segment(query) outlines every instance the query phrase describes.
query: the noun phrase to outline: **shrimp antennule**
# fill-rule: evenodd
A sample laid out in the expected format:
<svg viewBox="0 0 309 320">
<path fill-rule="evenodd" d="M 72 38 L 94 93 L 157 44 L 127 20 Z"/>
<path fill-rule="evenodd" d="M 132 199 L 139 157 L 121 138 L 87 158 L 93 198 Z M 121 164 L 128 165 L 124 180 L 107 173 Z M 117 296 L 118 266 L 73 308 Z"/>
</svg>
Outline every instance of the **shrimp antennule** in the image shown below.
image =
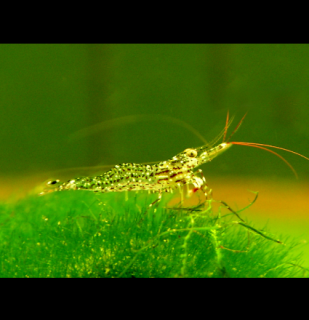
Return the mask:
<svg viewBox="0 0 309 320">
<path fill-rule="evenodd" d="M 223 141 L 224 142 L 228 143 L 229 139 L 234 135 L 239 128 L 247 114 L 246 112 L 245 114 L 239 122 L 234 130 L 231 134 L 225 142 L 225 140 L 227 129 L 228 127 L 226 123 L 225 130 L 226 128 Z M 228 119 L 229 115 L 227 115 L 227 121 L 228 123 Z"/>
</svg>

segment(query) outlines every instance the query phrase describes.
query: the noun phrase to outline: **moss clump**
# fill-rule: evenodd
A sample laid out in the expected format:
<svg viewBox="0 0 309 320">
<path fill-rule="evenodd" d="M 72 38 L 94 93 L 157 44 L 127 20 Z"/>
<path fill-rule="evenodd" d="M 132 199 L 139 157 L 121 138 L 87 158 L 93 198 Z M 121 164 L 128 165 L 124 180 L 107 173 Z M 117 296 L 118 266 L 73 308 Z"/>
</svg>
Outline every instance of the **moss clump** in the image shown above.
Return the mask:
<svg viewBox="0 0 309 320">
<path fill-rule="evenodd" d="M 127 201 L 125 193 L 96 194 L 85 192 L 56 192 L 42 197 L 28 197 L 15 204 L 0 204 L 0 277 L 183 277 L 302 277 L 307 274 L 299 264 L 299 258 L 293 255 L 293 243 L 285 239 L 281 239 L 282 243 L 263 231 L 257 230 L 239 217 L 237 212 L 222 213 L 224 204 L 218 213 L 213 211 L 211 200 L 197 207 L 165 209 L 166 205 L 172 195 L 164 196 L 162 201 L 155 209 L 147 206 L 156 199 L 156 195 L 130 193 Z"/>
</svg>

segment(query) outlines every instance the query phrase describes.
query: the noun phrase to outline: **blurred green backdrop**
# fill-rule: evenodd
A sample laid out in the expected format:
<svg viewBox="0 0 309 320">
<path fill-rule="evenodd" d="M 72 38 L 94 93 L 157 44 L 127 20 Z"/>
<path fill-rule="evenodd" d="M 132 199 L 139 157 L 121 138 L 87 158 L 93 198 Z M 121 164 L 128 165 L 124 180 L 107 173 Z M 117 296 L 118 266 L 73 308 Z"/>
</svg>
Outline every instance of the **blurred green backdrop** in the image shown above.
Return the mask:
<svg viewBox="0 0 309 320">
<path fill-rule="evenodd" d="M 309 45 L 304 44 L 136 44 L 0 44 L 0 101 L 1 115 L 0 120 L 1 140 L 0 175 L 19 175 L 63 168 L 127 162 L 142 162 L 168 159 L 185 148 L 202 145 L 201 141 L 189 131 L 172 123 L 157 120 L 123 124 L 84 138 L 70 140 L 70 135 L 83 128 L 107 120 L 129 115 L 156 114 L 171 116 L 185 121 L 210 140 L 216 136 L 224 126 L 227 110 L 236 117 L 232 128 L 248 110 L 248 115 L 233 140 L 265 143 L 285 147 L 309 156 L 308 148 L 309 132 L 308 127 Z M 293 178 L 293 174 L 281 160 L 268 153 L 257 149 L 234 146 L 228 152 L 204 167 L 204 171 L 218 176 L 237 175 Z M 286 153 L 286 158 L 293 164 L 303 181 L 309 177 L 309 164 L 303 159 Z"/>
</svg>

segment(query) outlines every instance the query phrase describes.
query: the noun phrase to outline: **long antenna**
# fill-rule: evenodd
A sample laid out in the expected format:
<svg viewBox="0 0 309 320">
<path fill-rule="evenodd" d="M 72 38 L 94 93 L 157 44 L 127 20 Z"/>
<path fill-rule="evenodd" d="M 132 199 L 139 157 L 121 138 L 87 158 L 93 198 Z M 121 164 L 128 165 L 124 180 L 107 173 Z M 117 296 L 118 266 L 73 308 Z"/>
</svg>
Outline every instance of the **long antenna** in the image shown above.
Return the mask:
<svg viewBox="0 0 309 320">
<path fill-rule="evenodd" d="M 295 154 L 299 156 L 304 158 L 309 161 L 309 158 L 306 157 L 301 154 L 288 149 L 283 148 L 270 145 L 257 143 L 243 142 L 229 142 L 230 144 L 247 146 L 252 147 L 259 148 L 274 154 L 286 163 L 290 168 L 293 172 L 296 178 L 298 178 L 298 176 L 295 169 L 293 167 L 287 160 L 276 152 L 267 148 L 266 147 L 278 149 Z"/>
</svg>

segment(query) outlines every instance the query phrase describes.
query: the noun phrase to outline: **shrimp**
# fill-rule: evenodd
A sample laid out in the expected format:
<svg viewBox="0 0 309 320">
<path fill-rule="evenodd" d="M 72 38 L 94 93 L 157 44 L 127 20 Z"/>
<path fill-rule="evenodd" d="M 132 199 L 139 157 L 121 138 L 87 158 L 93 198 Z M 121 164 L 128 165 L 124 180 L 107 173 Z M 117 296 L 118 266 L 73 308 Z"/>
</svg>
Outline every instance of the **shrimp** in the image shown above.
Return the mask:
<svg viewBox="0 0 309 320">
<path fill-rule="evenodd" d="M 283 150 L 297 155 L 309 160 L 308 158 L 296 152 L 283 148 L 265 144 L 246 142 L 229 141 L 238 129 L 245 118 L 246 114 L 242 118 L 230 136 L 226 140 L 227 131 L 232 121 L 229 118 L 228 112 L 225 126 L 223 132 L 211 143 L 195 148 L 188 148 L 168 160 L 152 164 L 145 164 L 125 163 L 117 165 L 101 175 L 90 177 L 81 177 L 62 182 L 59 180 L 52 180 L 47 183 L 47 188 L 40 195 L 56 191 L 73 190 L 85 190 L 102 193 L 147 190 L 153 193 L 158 193 L 158 197 L 150 206 L 161 200 L 162 193 L 167 192 L 173 192 L 173 190 L 178 189 L 185 185 L 193 185 L 193 191 L 201 190 L 207 199 L 211 198 L 212 191 L 208 186 L 205 178 L 201 169 L 196 170 L 199 166 L 210 161 L 228 149 L 233 145 L 240 145 L 258 148 L 272 153 L 279 157 L 289 166 L 297 177 L 296 171 L 289 162 L 276 152 L 267 148 L 274 148 Z M 214 147 L 214 145 L 223 135 L 223 141 Z"/>
</svg>

